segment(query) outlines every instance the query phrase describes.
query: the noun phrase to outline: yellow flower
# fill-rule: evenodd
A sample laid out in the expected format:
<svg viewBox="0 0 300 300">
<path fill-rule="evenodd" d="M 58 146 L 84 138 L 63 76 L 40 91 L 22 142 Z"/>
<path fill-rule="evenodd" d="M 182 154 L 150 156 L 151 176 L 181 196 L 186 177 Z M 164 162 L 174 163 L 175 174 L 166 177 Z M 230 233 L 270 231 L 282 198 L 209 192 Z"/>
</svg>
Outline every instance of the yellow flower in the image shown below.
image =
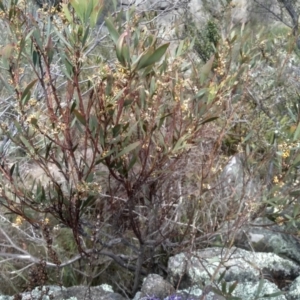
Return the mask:
<svg viewBox="0 0 300 300">
<path fill-rule="evenodd" d="M 17 216 L 15 221 L 12 225 L 15 227 L 19 227 L 21 224 L 22 226 L 22 224 L 24 220 L 25 219 L 20 216 Z"/>
<path fill-rule="evenodd" d="M 284 158 L 288 158 L 290 155 L 290 151 L 291 150 L 287 149 L 283 151 L 282 156 Z"/>
</svg>

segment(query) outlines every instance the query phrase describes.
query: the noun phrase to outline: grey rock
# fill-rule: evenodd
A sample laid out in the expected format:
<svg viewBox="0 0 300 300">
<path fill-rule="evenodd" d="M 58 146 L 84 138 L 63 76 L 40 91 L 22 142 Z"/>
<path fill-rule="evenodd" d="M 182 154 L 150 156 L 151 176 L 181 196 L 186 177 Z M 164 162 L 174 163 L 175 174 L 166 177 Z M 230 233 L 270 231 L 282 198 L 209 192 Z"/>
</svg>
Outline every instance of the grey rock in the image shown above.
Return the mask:
<svg viewBox="0 0 300 300">
<path fill-rule="evenodd" d="M 288 289 L 288 293 L 286 294 L 286 298 L 289 300 L 298 300 L 300 297 L 300 276 L 293 281 L 293 282 Z"/>
<path fill-rule="evenodd" d="M 287 300 L 288 298 L 278 288 L 275 284 L 270 282 L 266 280 L 262 280 L 261 282 L 243 282 L 238 284 L 232 294 L 232 296 L 237 297 L 243 300 L 263 299 L 261 297 L 265 296 L 263 295 L 278 294 L 271 299 L 278 300 Z M 219 294 L 212 291 L 212 286 L 206 286 L 203 292 L 198 286 L 188 289 L 190 294 L 190 299 L 199 299 L 200 296 L 205 296 L 205 300 L 227 300 L 224 296 L 220 295 L 222 289 L 221 284 L 214 284 L 214 289 L 219 290 Z M 227 291 L 232 284 L 235 284 L 235 282 L 228 282 L 226 287 Z M 254 297 L 257 296 L 257 298 Z"/>
<path fill-rule="evenodd" d="M 259 202 L 261 198 L 261 192 L 262 188 L 260 185 L 258 180 L 256 180 L 246 173 L 246 169 L 244 162 L 244 158 L 242 153 L 233 156 L 224 168 L 221 174 L 220 179 L 222 188 L 222 192 L 225 202 L 232 201 L 238 202 L 245 201 L 251 199 L 252 201 Z"/>
<path fill-rule="evenodd" d="M 139 299 L 149 296 L 155 296 L 161 298 L 159 299 L 163 299 L 166 297 L 175 293 L 175 291 L 174 287 L 160 276 L 156 274 L 151 274 L 146 277 L 146 278 L 143 283 L 139 297 L 141 297 Z"/>
<path fill-rule="evenodd" d="M 276 225 L 275 223 L 266 218 L 258 218 L 250 224 L 242 226 L 239 231 L 235 238 L 235 246 L 248 250 L 254 251 L 265 252 L 269 252 L 274 253 L 282 257 L 290 259 L 300 264 L 300 242 L 293 235 L 285 233 L 285 227 Z"/>
<path fill-rule="evenodd" d="M 52 286 L 36 287 L 33 291 L 24 293 L 21 294 L 23 300 L 51 300 L 49 299 L 58 300 L 118 300 L 125 300 L 120 294 L 114 293 L 112 289 L 109 285 L 103 284 L 104 285 L 94 287 L 76 286 L 71 287 L 67 288 L 56 286 Z M 1 296 L 0 300 L 13 300 L 15 297 Z"/>
<path fill-rule="evenodd" d="M 185 253 L 181 253 L 170 258 L 168 266 L 169 281 L 175 286 L 186 291 L 191 287 L 195 286 L 200 287 L 206 287 L 211 285 L 211 281 L 216 282 L 223 276 L 222 280 L 228 283 L 237 282 L 237 287 L 235 291 L 236 295 L 243 292 L 242 299 L 251 299 L 249 295 L 253 295 L 261 280 L 263 280 L 265 293 L 276 293 L 281 291 L 272 281 L 276 282 L 277 279 L 284 278 L 295 278 L 299 273 L 300 269 L 299 265 L 292 261 L 282 258 L 275 254 L 269 253 L 255 253 L 236 248 L 229 249 L 223 248 L 209 248 L 204 250 L 195 252 L 191 254 Z M 278 299 L 287 299 L 280 295 Z"/>
</svg>

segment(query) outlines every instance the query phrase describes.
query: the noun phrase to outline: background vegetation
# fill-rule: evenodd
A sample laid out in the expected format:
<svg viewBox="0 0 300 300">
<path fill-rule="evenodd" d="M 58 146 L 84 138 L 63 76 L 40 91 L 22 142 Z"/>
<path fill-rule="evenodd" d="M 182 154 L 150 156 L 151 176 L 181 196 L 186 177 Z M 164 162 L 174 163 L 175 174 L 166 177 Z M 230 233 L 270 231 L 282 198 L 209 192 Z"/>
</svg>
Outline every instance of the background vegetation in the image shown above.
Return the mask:
<svg viewBox="0 0 300 300">
<path fill-rule="evenodd" d="M 258 216 L 266 216 L 280 224 L 287 223 L 291 230 L 298 231 L 299 204 L 297 198 L 299 190 L 298 170 L 299 162 L 299 78 L 297 38 L 298 25 L 288 4 L 297 9 L 296 3 L 280 1 L 280 7 L 291 22 L 290 28 L 280 23 L 271 28 L 258 22 L 236 25 L 221 21 L 231 17 L 232 1 L 222 2 L 221 16 L 212 17 L 201 27 L 189 21 L 190 17 L 182 9 L 182 18 L 175 24 L 173 41 L 165 41 L 158 33 L 158 19 L 155 11 L 139 12 L 133 7 L 124 12 L 112 1 L 70 1 L 66 3 L 39 3 L 39 9 L 32 2 L 9 0 L 0 2 L 2 35 L 1 44 L 1 188 L 0 192 L 1 214 L 1 278 L 9 284 L 1 293 L 14 293 L 43 284 L 58 283 L 65 285 L 110 283 L 118 292 L 131 297 L 139 288 L 143 277 L 150 273 L 165 275 L 168 257 L 182 251 L 189 251 L 214 245 L 231 247 L 237 227 Z M 258 183 L 254 193 L 248 194 L 245 188 L 239 193 L 224 189 L 222 170 L 233 154 L 241 157 L 244 165 L 244 187 L 250 182 Z M 259 9 L 263 8 L 258 1 L 254 1 Z"/>
</svg>

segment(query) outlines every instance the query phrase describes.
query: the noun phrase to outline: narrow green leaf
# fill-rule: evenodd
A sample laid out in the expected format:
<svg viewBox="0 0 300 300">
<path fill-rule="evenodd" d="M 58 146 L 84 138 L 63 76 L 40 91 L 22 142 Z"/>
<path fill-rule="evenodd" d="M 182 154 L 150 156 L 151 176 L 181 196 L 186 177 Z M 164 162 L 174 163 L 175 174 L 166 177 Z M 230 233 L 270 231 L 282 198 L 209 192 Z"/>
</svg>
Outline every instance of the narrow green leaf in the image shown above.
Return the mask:
<svg viewBox="0 0 300 300">
<path fill-rule="evenodd" d="M 13 164 L 10 169 L 10 176 L 12 176 L 13 175 L 16 164 Z"/>
<path fill-rule="evenodd" d="M 118 125 L 114 126 L 113 131 L 113 137 L 115 137 L 120 134 L 120 133 L 122 126 L 121 124 L 116 124 Z"/>
<path fill-rule="evenodd" d="M 24 105 L 27 104 L 23 102 L 25 102 L 24 99 L 28 94 L 29 93 L 31 88 L 34 86 L 38 79 L 34 79 L 34 80 L 30 82 L 24 90 L 21 97 L 22 104 Z"/>
<path fill-rule="evenodd" d="M 167 43 L 162 45 L 153 51 L 152 49 L 147 50 L 146 52 L 141 58 L 137 66 L 137 70 L 139 70 L 143 68 L 145 68 L 157 62 L 162 58 L 166 51 L 169 46 L 170 43 Z"/>
<path fill-rule="evenodd" d="M 177 57 L 181 55 L 182 54 L 182 50 L 184 45 L 184 40 L 182 40 L 178 46 L 176 50 L 176 54 L 174 55 Z"/>
<path fill-rule="evenodd" d="M 135 164 L 136 164 L 137 160 L 137 155 L 133 155 L 129 163 L 127 171 L 130 171 Z"/>
<path fill-rule="evenodd" d="M 203 124 L 211 122 L 219 118 L 218 116 L 215 116 L 207 118 L 200 122 L 201 125 L 203 125 Z"/>
<path fill-rule="evenodd" d="M 73 48 L 70 44 L 65 38 L 58 30 L 54 29 L 55 33 L 59 38 L 60 42 L 61 42 L 70 49 L 74 49 Z"/>
<path fill-rule="evenodd" d="M 221 274 L 217 281 L 217 283 L 221 283 L 221 282 L 226 274 L 227 270 L 225 269 Z"/>
<path fill-rule="evenodd" d="M 73 66 L 67 57 L 66 56 L 63 60 L 64 64 L 66 68 L 67 75 L 68 75 L 67 77 L 72 80 L 71 77 L 72 79 L 73 73 Z"/>
<path fill-rule="evenodd" d="M 212 55 L 212 56 L 201 69 L 200 72 L 200 83 L 203 84 L 208 78 L 211 73 L 213 65 L 214 59 L 215 59 L 215 55 Z"/>
<path fill-rule="evenodd" d="M 32 57 L 34 66 L 36 66 L 36 65 L 38 61 L 39 55 L 37 51 L 33 50 Z"/>
<path fill-rule="evenodd" d="M 232 293 L 236 288 L 238 284 L 238 281 L 235 281 L 234 283 L 229 286 L 228 293 L 231 294 L 232 294 Z"/>
<path fill-rule="evenodd" d="M 136 141 L 138 142 L 135 142 L 131 144 L 126 147 L 117 155 L 116 156 L 115 158 L 118 158 L 126 154 L 127 154 L 136 148 L 140 145 L 140 141 Z"/>
<path fill-rule="evenodd" d="M 45 48 L 47 54 L 48 60 L 48 64 L 50 65 L 53 59 L 54 53 L 54 49 L 52 39 L 50 35 L 47 43 L 47 46 Z"/>
<path fill-rule="evenodd" d="M 82 113 L 80 113 L 77 109 L 73 109 L 75 110 L 73 111 L 76 117 L 82 125 L 86 126 L 86 121 Z"/>
<path fill-rule="evenodd" d="M 73 112 L 77 105 L 76 100 L 74 100 L 72 104 L 70 109 L 70 113 L 74 113 Z"/>
<path fill-rule="evenodd" d="M 156 80 L 154 76 L 152 76 L 150 86 L 150 95 L 148 96 L 152 97 L 156 91 Z"/>
<path fill-rule="evenodd" d="M 32 150 L 34 150 L 34 149 L 27 139 L 23 136 L 20 136 L 20 139 L 29 152 Z"/>
<path fill-rule="evenodd" d="M 259 284 L 256 291 L 255 296 L 255 297 L 259 297 L 261 293 L 262 289 L 264 285 L 264 279 L 261 279 L 259 282 Z"/>
<path fill-rule="evenodd" d="M 126 47 L 128 48 L 127 44 L 126 46 L 125 37 L 126 37 L 128 33 L 127 32 L 123 32 L 125 33 L 121 34 L 116 44 L 116 54 L 119 61 L 122 65 L 122 66 L 126 67 L 127 66 L 126 61 L 127 63 L 125 55 L 126 51 L 125 49 Z"/>
<path fill-rule="evenodd" d="M 207 88 L 202 88 L 204 89 L 199 90 L 197 94 L 195 95 L 193 99 L 201 99 L 207 92 Z"/>
<path fill-rule="evenodd" d="M 95 202 L 97 199 L 98 198 L 93 195 L 91 195 L 87 197 L 87 199 L 82 202 L 80 209 L 81 214 L 84 213 L 84 209 L 89 206 L 92 206 Z"/>
<path fill-rule="evenodd" d="M 163 124 L 165 120 L 168 116 L 172 115 L 172 113 L 170 113 L 165 115 L 164 115 L 160 117 L 158 125 L 158 129 L 160 129 Z"/>
<path fill-rule="evenodd" d="M 221 284 L 221 290 L 223 294 L 227 294 L 227 284 L 224 280 Z"/>
<path fill-rule="evenodd" d="M 111 20 L 111 18 L 106 18 L 105 20 L 105 24 L 109 32 L 111 37 L 115 44 L 117 44 L 118 40 L 120 36 L 120 34 L 118 33 Z"/>
<path fill-rule="evenodd" d="M 98 120 L 96 116 L 92 115 L 89 118 L 89 128 L 94 138 L 98 130 L 99 125 L 98 124 Z"/>
<path fill-rule="evenodd" d="M 84 15 L 85 11 L 85 5 L 87 4 L 82 1 L 72 0 L 70 0 L 70 4 L 71 4 L 75 11 L 77 16 L 78 16 L 82 23 L 85 23 Z"/>
<path fill-rule="evenodd" d="M 299 139 L 300 135 L 300 123 L 299 123 L 295 131 L 293 139 L 295 141 Z"/>
<path fill-rule="evenodd" d="M 90 29 L 90 27 L 88 26 L 85 31 L 85 32 L 81 41 L 82 42 L 82 46 L 84 47 L 88 37 L 89 37 Z"/>
<path fill-rule="evenodd" d="M 33 36 L 34 38 L 40 50 L 44 49 L 43 48 L 43 45 L 41 41 L 40 31 L 37 29 L 35 31 L 34 29 Z"/>
<path fill-rule="evenodd" d="M 278 292 L 277 292 L 270 294 L 264 294 L 262 298 L 272 298 L 284 295 L 284 293 L 280 291 Z"/>
<path fill-rule="evenodd" d="M 48 159 L 52 145 L 52 142 L 50 142 L 50 143 L 46 145 L 45 160 L 49 160 Z"/>
<path fill-rule="evenodd" d="M 300 163 L 300 154 L 298 154 L 295 159 L 294 159 L 292 163 L 293 167 L 298 167 Z"/>
</svg>

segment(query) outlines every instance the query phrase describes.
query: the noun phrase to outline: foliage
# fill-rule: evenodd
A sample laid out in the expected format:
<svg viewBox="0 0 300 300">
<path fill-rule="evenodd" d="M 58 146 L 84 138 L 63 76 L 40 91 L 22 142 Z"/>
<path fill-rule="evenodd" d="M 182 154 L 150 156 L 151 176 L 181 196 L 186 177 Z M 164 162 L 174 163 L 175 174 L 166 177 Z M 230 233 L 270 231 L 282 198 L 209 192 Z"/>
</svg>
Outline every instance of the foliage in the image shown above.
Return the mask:
<svg viewBox="0 0 300 300">
<path fill-rule="evenodd" d="M 187 16 L 187 19 L 185 23 L 186 35 L 188 36 L 192 36 L 195 38 L 194 45 L 194 49 L 199 56 L 203 62 L 207 62 L 216 51 L 220 38 L 220 30 L 217 25 L 213 20 L 208 20 L 204 28 L 199 29 L 193 20 L 191 23 L 191 16 Z"/>
</svg>

